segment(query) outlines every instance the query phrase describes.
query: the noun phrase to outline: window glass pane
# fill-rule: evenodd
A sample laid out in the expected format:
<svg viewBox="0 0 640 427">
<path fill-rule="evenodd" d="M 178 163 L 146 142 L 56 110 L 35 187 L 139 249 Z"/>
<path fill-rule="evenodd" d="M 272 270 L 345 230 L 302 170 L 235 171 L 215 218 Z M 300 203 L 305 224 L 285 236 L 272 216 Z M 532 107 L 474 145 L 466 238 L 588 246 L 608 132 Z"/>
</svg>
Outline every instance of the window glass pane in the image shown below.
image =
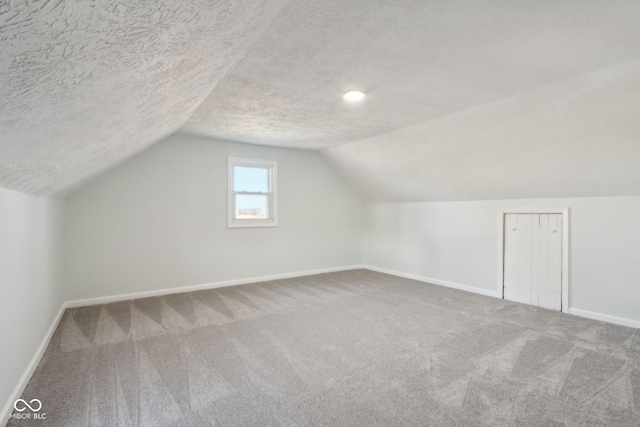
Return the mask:
<svg viewBox="0 0 640 427">
<path fill-rule="evenodd" d="M 242 195 L 236 194 L 235 219 L 269 219 L 269 203 L 268 196 L 264 195 Z"/>
<path fill-rule="evenodd" d="M 250 167 L 240 166 L 234 166 L 234 191 L 263 192 L 269 192 L 269 169 L 267 168 Z"/>
</svg>

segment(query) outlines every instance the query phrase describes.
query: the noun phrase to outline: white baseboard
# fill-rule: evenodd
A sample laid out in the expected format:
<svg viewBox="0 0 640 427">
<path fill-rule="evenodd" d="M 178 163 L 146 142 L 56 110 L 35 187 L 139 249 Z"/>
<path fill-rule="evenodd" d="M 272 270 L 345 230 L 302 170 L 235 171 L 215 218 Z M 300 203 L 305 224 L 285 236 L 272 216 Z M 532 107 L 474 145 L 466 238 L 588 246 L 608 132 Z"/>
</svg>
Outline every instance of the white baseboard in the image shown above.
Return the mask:
<svg viewBox="0 0 640 427">
<path fill-rule="evenodd" d="M 44 338 L 19 381 L 16 387 L 0 413 L 0 426 L 5 425 L 9 420 L 10 415 L 13 411 L 13 405 L 16 400 L 20 398 L 42 358 L 57 327 L 61 320 L 66 308 L 66 303 L 63 303 L 58 313 L 54 319 Z"/>
<path fill-rule="evenodd" d="M 368 265 L 362 267 L 370 270 L 397 276 L 416 280 L 442 286 L 493 297 L 500 298 L 499 292 L 479 288 L 455 283 L 426 277 Z M 624 326 L 640 329 L 640 321 L 610 315 L 569 307 L 568 313 L 577 316 Z"/>
<path fill-rule="evenodd" d="M 624 318 L 614 316 L 580 309 L 569 307 L 569 314 L 591 319 L 596 320 L 602 321 L 628 327 L 636 328 L 640 329 L 640 321 Z"/>
<path fill-rule="evenodd" d="M 499 296 L 496 291 L 484 289 L 442 280 L 430 278 L 409 273 L 401 272 L 384 268 L 377 267 L 369 265 L 364 265 L 364 268 L 374 271 L 397 276 L 446 287 L 465 291 L 469 292 L 498 298 Z"/>
<path fill-rule="evenodd" d="M 113 302 L 129 300 L 187 292 L 254 283 L 319 274 L 326 273 L 366 268 L 365 266 L 359 265 L 346 266 L 320 269 L 256 277 L 224 281 L 195 285 L 165 289 L 132 293 L 101 297 L 69 301 L 64 304 L 68 308 L 73 308 L 94 305 L 104 304 Z"/>
<path fill-rule="evenodd" d="M 166 289 L 142 292 L 70 301 L 64 302 L 38 349 L 18 383 L 12 394 L 0 413 L 0 426 L 6 425 L 13 410 L 13 404 L 22 394 L 44 354 L 49 343 L 66 309 L 107 303 L 112 302 L 178 293 L 217 288 L 229 286 L 254 283 L 326 273 L 366 268 L 361 265 L 352 265 L 339 267 L 319 269 L 257 277 L 225 281 Z"/>
<path fill-rule="evenodd" d="M 368 265 L 352 265 L 346 266 L 305 271 L 225 281 L 166 289 L 70 301 L 64 302 L 35 354 L 10 397 L 0 413 L 0 425 L 6 424 L 13 409 L 13 404 L 22 394 L 39 363 L 66 309 L 71 308 L 142 298 L 223 287 L 305 276 L 317 274 L 362 269 L 367 269 L 378 272 L 415 280 L 492 297 L 499 298 L 498 292 L 494 291 L 426 277 Z M 640 328 L 640 321 L 623 318 L 569 307 L 569 313 L 578 316 L 634 328 Z"/>
</svg>

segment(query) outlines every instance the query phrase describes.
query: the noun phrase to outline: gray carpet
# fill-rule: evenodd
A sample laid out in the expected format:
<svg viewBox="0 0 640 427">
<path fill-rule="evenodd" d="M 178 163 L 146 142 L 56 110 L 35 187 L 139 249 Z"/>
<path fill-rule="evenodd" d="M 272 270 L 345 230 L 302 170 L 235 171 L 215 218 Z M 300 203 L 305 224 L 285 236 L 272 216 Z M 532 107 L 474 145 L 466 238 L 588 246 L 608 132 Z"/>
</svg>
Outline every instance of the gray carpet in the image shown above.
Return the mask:
<svg viewBox="0 0 640 427">
<path fill-rule="evenodd" d="M 636 330 L 368 271 L 356 270 L 181 294 L 67 310 L 44 357 L 23 395 L 24 400 L 40 398 L 47 421 L 10 421 L 9 425 L 98 426 L 497 426 L 640 426 L 640 334 Z"/>
</svg>

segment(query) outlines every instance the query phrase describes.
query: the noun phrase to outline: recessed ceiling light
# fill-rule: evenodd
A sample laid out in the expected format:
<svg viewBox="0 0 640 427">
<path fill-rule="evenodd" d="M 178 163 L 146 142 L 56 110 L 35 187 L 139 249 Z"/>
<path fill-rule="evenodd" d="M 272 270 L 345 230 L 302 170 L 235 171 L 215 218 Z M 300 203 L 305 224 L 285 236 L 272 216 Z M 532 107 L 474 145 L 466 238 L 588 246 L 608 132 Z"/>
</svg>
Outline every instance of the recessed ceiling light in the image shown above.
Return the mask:
<svg viewBox="0 0 640 427">
<path fill-rule="evenodd" d="M 350 101 L 360 101 L 364 99 L 365 95 L 364 91 L 358 90 L 350 90 L 346 92 L 345 92 L 343 96 L 345 100 Z"/>
</svg>

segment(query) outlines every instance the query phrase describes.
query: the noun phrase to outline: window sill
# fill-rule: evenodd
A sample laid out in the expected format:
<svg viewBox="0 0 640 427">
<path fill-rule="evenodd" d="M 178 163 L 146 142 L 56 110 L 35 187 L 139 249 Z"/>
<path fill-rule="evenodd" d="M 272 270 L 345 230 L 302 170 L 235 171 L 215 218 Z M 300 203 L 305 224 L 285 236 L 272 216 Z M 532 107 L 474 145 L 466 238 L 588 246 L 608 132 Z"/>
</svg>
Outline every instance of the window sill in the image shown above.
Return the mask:
<svg viewBox="0 0 640 427">
<path fill-rule="evenodd" d="M 228 228 L 250 228 L 271 227 L 278 227 L 277 221 L 254 221 L 248 220 L 250 221 L 232 221 L 228 223 Z"/>
</svg>

